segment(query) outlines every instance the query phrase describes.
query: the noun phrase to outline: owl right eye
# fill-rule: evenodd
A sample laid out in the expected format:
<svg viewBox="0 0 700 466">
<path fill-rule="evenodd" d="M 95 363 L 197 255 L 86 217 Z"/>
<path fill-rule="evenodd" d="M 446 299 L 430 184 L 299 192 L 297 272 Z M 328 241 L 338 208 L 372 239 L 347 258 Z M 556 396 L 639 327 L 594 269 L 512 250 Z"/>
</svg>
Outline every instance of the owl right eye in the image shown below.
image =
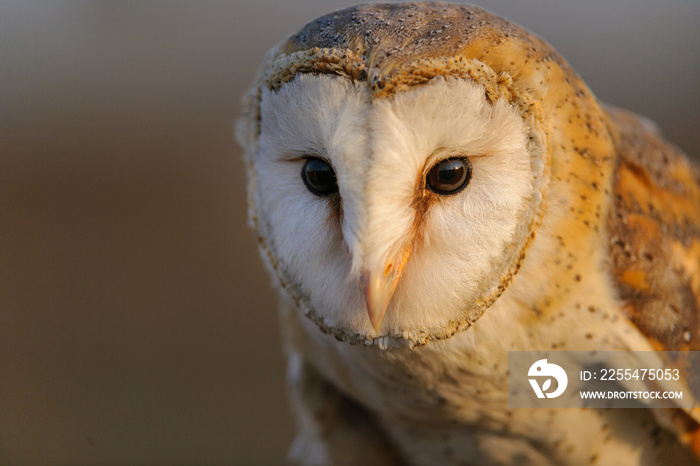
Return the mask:
<svg viewBox="0 0 700 466">
<path fill-rule="evenodd" d="M 320 197 L 328 196 L 338 192 L 338 187 L 335 172 L 329 163 L 322 159 L 315 157 L 309 157 L 304 164 L 301 173 L 302 179 L 308 190 L 313 194 Z"/>
<path fill-rule="evenodd" d="M 447 196 L 456 194 L 463 190 L 468 184 L 471 178 L 472 170 L 469 160 L 465 157 L 453 157 L 437 162 L 430 170 L 426 178 L 426 186 L 435 193 L 440 195 Z"/>
</svg>

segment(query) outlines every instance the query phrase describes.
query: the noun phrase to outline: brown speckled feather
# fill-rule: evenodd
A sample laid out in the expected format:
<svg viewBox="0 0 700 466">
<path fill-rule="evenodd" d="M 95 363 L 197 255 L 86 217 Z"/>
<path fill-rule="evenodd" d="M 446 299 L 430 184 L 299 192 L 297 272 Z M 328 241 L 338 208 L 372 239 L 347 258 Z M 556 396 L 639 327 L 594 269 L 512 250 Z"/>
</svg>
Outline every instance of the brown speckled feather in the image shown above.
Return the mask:
<svg viewBox="0 0 700 466">
<path fill-rule="evenodd" d="M 628 112 L 614 109 L 611 113 L 613 135 L 619 156 L 619 164 L 615 174 L 614 205 L 610 218 L 610 250 L 616 279 L 623 299 L 627 304 L 628 316 L 657 349 L 667 351 L 700 350 L 700 170 L 678 149 L 666 142 L 647 124 Z"/>
<path fill-rule="evenodd" d="M 700 351 L 700 170 L 697 164 L 684 155 L 679 149 L 663 140 L 653 125 L 633 114 L 619 109 L 609 109 L 612 136 L 618 150 L 618 165 L 614 181 L 614 202 L 609 219 L 610 241 L 609 245 L 614 275 L 628 317 L 658 351 Z M 676 412 L 674 421 L 678 430 L 698 456 L 700 456 L 700 432 L 698 424 Z M 696 398 L 700 398 L 700 380 L 697 369 L 693 370 L 685 353 L 679 353 L 676 359 L 667 363 L 680 369 Z"/>
</svg>

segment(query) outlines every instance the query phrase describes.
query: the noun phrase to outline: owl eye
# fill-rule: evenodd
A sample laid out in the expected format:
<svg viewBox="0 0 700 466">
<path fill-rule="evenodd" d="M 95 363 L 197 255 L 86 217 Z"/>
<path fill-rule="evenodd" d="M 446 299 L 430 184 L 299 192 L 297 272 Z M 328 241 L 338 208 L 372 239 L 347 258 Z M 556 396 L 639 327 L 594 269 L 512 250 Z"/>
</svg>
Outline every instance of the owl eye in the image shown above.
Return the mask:
<svg viewBox="0 0 700 466">
<path fill-rule="evenodd" d="M 472 172 L 471 164 L 467 158 L 463 157 L 454 157 L 437 162 L 429 171 L 426 178 L 426 183 L 429 189 L 438 194 L 443 195 L 453 195 L 463 190 L 468 184 L 471 178 Z"/>
<path fill-rule="evenodd" d="M 315 195 L 321 197 L 327 196 L 338 192 L 338 188 L 337 184 L 336 175 L 332 167 L 325 161 L 319 158 L 313 157 L 309 157 L 304 164 L 301 173 L 302 179 L 308 190 Z"/>
</svg>

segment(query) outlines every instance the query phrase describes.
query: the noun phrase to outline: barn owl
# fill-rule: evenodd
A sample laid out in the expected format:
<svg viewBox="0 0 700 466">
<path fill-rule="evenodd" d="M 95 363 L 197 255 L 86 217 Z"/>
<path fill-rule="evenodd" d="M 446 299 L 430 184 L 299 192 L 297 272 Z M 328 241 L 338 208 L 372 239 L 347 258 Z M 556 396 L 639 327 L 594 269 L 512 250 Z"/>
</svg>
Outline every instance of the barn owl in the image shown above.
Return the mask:
<svg viewBox="0 0 700 466">
<path fill-rule="evenodd" d="M 664 140 L 652 123 L 631 113 L 601 104 L 561 56 L 542 40 L 519 27 L 477 7 L 444 3 L 364 4 L 320 17 L 270 51 L 245 102 L 237 137 L 244 148 L 248 180 L 249 217 L 265 263 L 280 294 L 281 321 L 287 350 L 289 391 L 299 430 L 289 454 L 293 464 L 695 464 L 700 445 L 697 409 L 516 409 L 506 407 L 508 350 L 700 350 L 700 171 L 684 154 Z"/>
</svg>

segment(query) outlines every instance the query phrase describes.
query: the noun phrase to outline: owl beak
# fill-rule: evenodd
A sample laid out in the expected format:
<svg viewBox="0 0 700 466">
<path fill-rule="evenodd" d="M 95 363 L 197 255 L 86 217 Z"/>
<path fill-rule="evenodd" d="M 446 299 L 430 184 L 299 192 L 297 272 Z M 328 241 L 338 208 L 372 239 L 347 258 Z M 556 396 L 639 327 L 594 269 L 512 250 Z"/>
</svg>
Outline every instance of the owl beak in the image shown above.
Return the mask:
<svg viewBox="0 0 700 466">
<path fill-rule="evenodd" d="M 362 276 L 362 280 L 369 319 L 375 331 L 379 334 L 385 313 L 402 273 L 411 253 L 410 249 L 406 249 L 395 259 L 391 259 L 386 262 L 381 270 L 365 270 Z"/>
</svg>

